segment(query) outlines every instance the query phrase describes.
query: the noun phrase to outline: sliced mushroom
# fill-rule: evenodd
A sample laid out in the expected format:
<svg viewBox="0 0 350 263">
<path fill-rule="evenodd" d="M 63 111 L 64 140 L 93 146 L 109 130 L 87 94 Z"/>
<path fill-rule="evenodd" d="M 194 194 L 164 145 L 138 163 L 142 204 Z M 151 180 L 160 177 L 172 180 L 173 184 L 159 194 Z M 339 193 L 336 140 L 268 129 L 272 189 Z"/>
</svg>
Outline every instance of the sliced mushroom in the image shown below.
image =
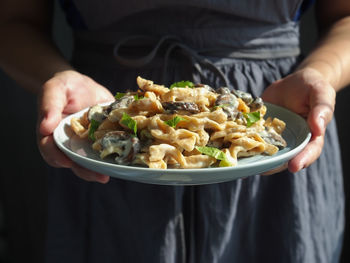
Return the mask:
<svg viewBox="0 0 350 263">
<path fill-rule="evenodd" d="M 222 94 L 217 97 L 215 104 L 216 106 L 225 105 L 231 105 L 235 107 L 238 107 L 239 102 L 237 101 L 237 97 L 234 95 L 229 93 L 227 94 Z"/>
<path fill-rule="evenodd" d="M 210 147 L 221 148 L 222 148 L 223 144 L 223 141 L 221 140 L 215 140 L 213 141 L 209 141 L 206 146 Z"/>
<path fill-rule="evenodd" d="M 233 90 L 230 92 L 236 96 L 236 97 L 240 98 L 248 105 L 252 103 L 254 99 L 253 98 L 251 94 L 240 90 Z"/>
<path fill-rule="evenodd" d="M 225 87 L 222 87 L 216 90 L 216 92 L 220 94 L 226 94 L 224 95 L 229 94 L 231 93 L 231 92 L 229 88 Z"/>
<path fill-rule="evenodd" d="M 265 127 L 267 128 L 263 131 L 259 133 L 263 140 L 268 143 L 278 147 L 280 149 L 282 149 L 286 147 L 287 145 L 286 141 L 283 139 L 281 135 L 276 132 L 273 128 L 269 128 Z"/>
<path fill-rule="evenodd" d="M 104 107 L 100 105 L 96 105 L 91 107 L 90 108 L 87 115 L 88 116 L 88 120 L 91 122 L 92 119 L 101 123 L 107 116 L 106 112 Z"/>
<path fill-rule="evenodd" d="M 170 101 L 172 102 L 166 102 L 162 103 L 163 109 L 171 113 L 179 113 L 184 111 L 187 112 L 195 114 L 193 113 L 199 113 L 200 111 L 196 103 L 190 102 L 179 102 L 181 101 L 176 102 Z"/>
<path fill-rule="evenodd" d="M 238 108 L 239 103 L 236 96 L 230 93 L 226 93 L 226 91 L 223 91 L 223 94 L 219 95 L 216 100 L 215 105 L 221 107 L 228 118 L 229 119 L 235 120 L 238 114 L 239 113 Z"/>
<path fill-rule="evenodd" d="M 250 110 L 251 112 L 256 111 L 257 111 L 264 105 L 263 100 L 259 97 L 257 98 L 250 104 L 249 103 Z"/>
<path fill-rule="evenodd" d="M 135 99 L 133 95 L 126 95 L 110 104 L 108 108 L 108 112 L 110 112 L 116 109 L 125 108 L 127 108 L 128 107 L 130 103 L 132 103 Z"/>
<path fill-rule="evenodd" d="M 215 92 L 215 90 L 213 88 L 208 85 L 202 84 L 195 84 L 194 87 L 197 88 L 204 88 L 209 91 L 211 92 Z"/>
<path fill-rule="evenodd" d="M 107 133 L 101 138 L 100 142 L 101 146 L 101 150 L 100 157 L 104 158 L 109 155 L 114 154 L 118 155 L 115 158 L 116 163 L 121 164 L 130 164 L 134 160 L 135 156 L 140 150 L 141 146 L 138 138 L 124 131 L 112 131 Z"/>
</svg>

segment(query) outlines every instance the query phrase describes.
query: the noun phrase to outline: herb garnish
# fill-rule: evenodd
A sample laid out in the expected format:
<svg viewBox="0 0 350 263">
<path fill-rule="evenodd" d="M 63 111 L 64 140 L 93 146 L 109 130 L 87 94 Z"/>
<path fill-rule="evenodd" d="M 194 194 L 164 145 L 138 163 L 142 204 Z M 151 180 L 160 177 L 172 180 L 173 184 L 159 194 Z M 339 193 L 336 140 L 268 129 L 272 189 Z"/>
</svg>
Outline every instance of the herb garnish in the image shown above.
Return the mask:
<svg viewBox="0 0 350 263">
<path fill-rule="evenodd" d="M 137 122 L 133 119 L 127 114 L 124 111 L 121 121 L 121 123 L 128 127 L 129 129 L 133 131 L 135 136 L 137 135 Z"/>
<path fill-rule="evenodd" d="M 95 132 L 98 128 L 100 124 L 101 123 L 93 119 L 91 119 L 90 125 L 88 133 L 88 137 L 92 140 L 95 141 L 96 139 L 94 135 Z"/>
<path fill-rule="evenodd" d="M 232 164 L 228 159 L 225 153 L 222 151 L 214 147 L 202 146 L 204 147 L 198 146 L 196 146 L 196 149 L 203 154 L 207 155 L 214 158 L 218 160 L 220 160 L 220 162 L 219 166 L 222 167 L 228 166 L 232 166 Z"/>
<path fill-rule="evenodd" d="M 169 120 L 163 122 L 166 124 L 171 127 L 175 128 L 180 121 L 186 121 L 188 120 L 184 118 L 179 116 L 175 116 L 175 117 Z"/>
<path fill-rule="evenodd" d="M 179 81 L 181 82 L 176 82 L 171 85 L 170 88 L 170 89 L 175 88 L 194 88 L 194 83 L 193 83 L 190 81 Z"/>
<path fill-rule="evenodd" d="M 115 96 L 115 99 L 119 99 L 125 96 L 125 93 L 117 92 Z"/>
<path fill-rule="evenodd" d="M 144 96 L 136 94 L 134 95 L 134 99 L 135 101 L 139 100 L 144 99 Z"/>
<path fill-rule="evenodd" d="M 247 127 L 250 127 L 251 126 L 256 122 L 260 120 L 260 111 L 255 111 L 257 112 L 245 113 L 243 114 L 247 122 Z"/>
</svg>

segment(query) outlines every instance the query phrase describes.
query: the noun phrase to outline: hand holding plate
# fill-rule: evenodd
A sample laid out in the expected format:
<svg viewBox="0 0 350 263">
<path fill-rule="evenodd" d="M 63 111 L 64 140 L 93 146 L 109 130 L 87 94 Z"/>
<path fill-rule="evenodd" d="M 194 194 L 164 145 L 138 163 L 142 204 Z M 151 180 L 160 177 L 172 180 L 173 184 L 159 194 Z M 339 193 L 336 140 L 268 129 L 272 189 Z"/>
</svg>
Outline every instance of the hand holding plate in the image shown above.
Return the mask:
<svg viewBox="0 0 350 263">
<path fill-rule="evenodd" d="M 86 169 L 73 162 L 63 153 L 55 145 L 52 135 L 54 130 L 65 116 L 76 112 L 82 109 L 100 102 L 109 101 L 113 99 L 113 95 L 108 90 L 97 83 L 90 78 L 74 71 L 64 71 L 57 74 L 43 85 L 39 98 L 39 111 L 37 135 L 38 135 L 38 145 L 42 156 L 48 164 L 55 167 L 70 168 L 74 171 L 76 175 L 88 181 L 96 181 L 102 183 L 108 182 L 109 176 L 96 173 Z"/>
<path fill-rule="evenodd" d="M 306 68 L 299 70 L 288 76 L 271 84 L 265 91 L 262 97 L 266 101 L 285 107 L 307 119 L 308 124 L 312 133 L 312 137 L 308 145 L 296 156 L 288 162 L 288 169 L 292 172 L 296 172 L 311 165 L 320 156 L 324 142 L 324 137 L 327 124 L 332 120 L 335 103 L 335 91 L 332 87 L 319 72 L 313 69 Z"/>
</svg>

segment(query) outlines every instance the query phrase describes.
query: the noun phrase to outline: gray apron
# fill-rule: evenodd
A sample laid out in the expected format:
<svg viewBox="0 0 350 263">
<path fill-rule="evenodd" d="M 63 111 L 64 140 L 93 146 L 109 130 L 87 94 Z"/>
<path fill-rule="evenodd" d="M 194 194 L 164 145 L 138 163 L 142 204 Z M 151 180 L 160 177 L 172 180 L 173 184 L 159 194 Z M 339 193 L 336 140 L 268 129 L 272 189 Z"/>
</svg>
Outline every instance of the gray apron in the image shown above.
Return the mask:
<svg viewBox="0 0 350 263">
<path fill-rule="evenodd" d="M 245 262 L 303 262 L 308 263 L 337 262 L 341 249 L 344 224 L 344 202 L 340 156 L 334 120 L 328 127 L 323 154 L 316 163 L 296 174 L 285 172 L 271 176 L 252 176 L 244 180 L 201 186 L 158 186 L 113 179 L 106 185 L 86 182 L 73 175 L 70 170 L 52 168 L 49 180 L 49 206 L 46 262 L 63 262 L 67 263 L 96 262 L 189 262 L 208 263 Z M 74 0 L 89 30 L 75 32 L 75 46 L 72 63 L 81 72 L 90 76 L 113 92 L 136 87 L 135 80 L 138 75 L 166 84 L 185 79 L 206 83 L 213 86 L 226 85 L 260 95 L 269 84 L 291 72 L 297 63 L 298 45 L 298 22 L 292 21 L 302 1 L 257 0 L 235 1 L 186 0 L 114 1 L 110 0 L 98 1 Z M 159 49 L 151 61 L 138 68 L 128 68 L 116 62 L 113 52 L 120 41 L 132 35 L 150 36 L 157 40 L 166 35 L 176 36 L 184 46 L 169 52 L 169 45 Z M 145 45 L 141 44 L 127 48 L 135 54 L 145 54 Z"/>
</svg>

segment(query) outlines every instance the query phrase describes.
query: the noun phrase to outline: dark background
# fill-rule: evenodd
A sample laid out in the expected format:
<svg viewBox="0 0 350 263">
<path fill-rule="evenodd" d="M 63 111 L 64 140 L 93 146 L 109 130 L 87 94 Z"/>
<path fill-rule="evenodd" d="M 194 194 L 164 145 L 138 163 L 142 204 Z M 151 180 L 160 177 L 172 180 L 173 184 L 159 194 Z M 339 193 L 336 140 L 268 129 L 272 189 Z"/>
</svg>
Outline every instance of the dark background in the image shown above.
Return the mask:
<svg viewBox="0 0 350 263">
<path fill-rule="evenodd" d="M 43 254 L 46 223 L 46 178 L 45 173 L 46 167 L 41 158 L 36 145 L 35 131 L 36 121 L 36 97 L 20 88 L 0 70 L 1 103 L 1 142 L 4 155 L 1 160 L 0 187 L 0 263 L 34 262 L 39 263 L 43 261 Z M 350 89 L 343 89 L 337 96 L 336 116 L 343 156 L 343 164 L 346 200 L 349 200 L 350 190 L 350 181 L 347 177 L 350 171 L 350 164 L 347 160 L 350 155 L 350 140 L 347 134 L 347 125 L 349 117 L 349 107 Z M 64 55 L 69 59 L 73 43 L 72 44 L 71 34 L 61 10 L 56 5 L 56 11 L 54 17 L 54 39 Z M 310 51 L 317 38 L 317 32 L 314 19 L 314 12 L 312 8 L 302 17 L 301 28 L 302 53 L 306 54 Z M 341 262 L 350 262 L 350 254 L 347 248 L 350 243 L 349 225 L 347 222 L 343 253 Z M 347 218 L 350 218 L 350 207 L 348 201 L 346 207 Z"/>
</svg>

